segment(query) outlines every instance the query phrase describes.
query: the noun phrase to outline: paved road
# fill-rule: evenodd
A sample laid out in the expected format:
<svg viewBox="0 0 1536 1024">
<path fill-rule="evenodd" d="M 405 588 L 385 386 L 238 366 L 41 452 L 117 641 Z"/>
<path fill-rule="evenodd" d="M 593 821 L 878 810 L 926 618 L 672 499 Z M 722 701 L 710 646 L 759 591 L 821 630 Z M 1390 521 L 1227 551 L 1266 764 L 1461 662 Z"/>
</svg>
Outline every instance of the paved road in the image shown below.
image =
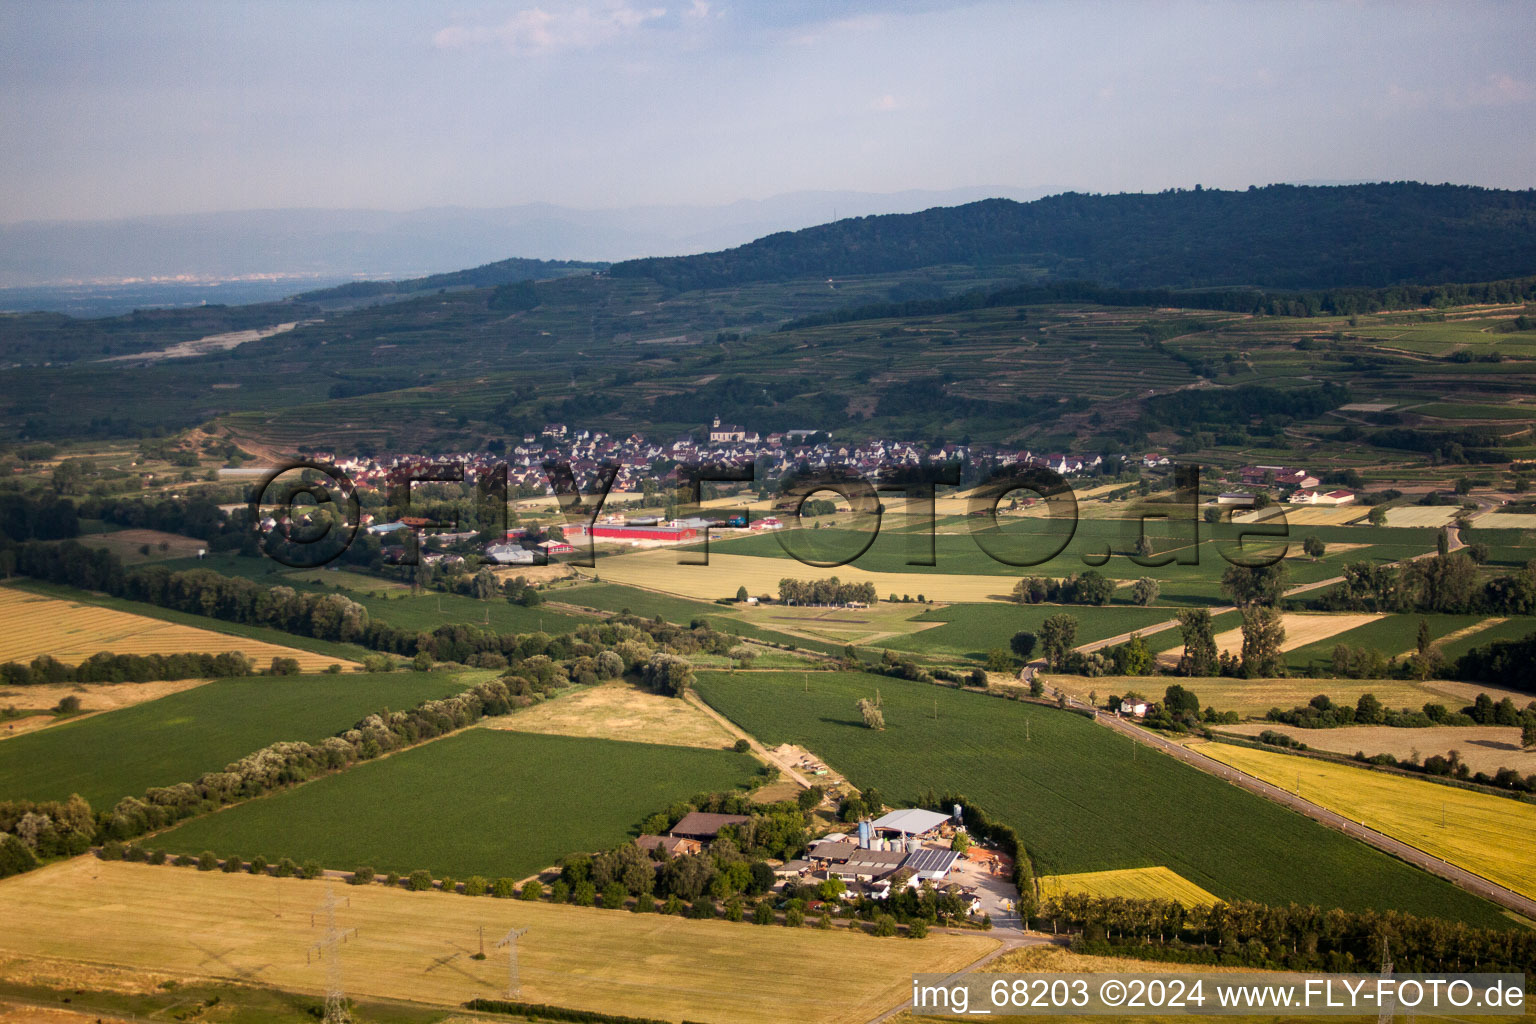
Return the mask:
<svg viewBox="0 0 1536 1024">
<path fill-rule="evenodd" d="M 1162 751 L 1194 767 L 1294 810 L 1401 859 L 1429 871 L 1497 904 L 1536 921 L 1536 901 L 1493 882 L 1464 868 L 1441 859 L 1345 817 L 1304 798 L 1226 765 L 1203 754 L 1114 716 L 1101 714 L 1095 718 L 1102 725 L 1126 735 L 1135 741 Z"/>
</svg>

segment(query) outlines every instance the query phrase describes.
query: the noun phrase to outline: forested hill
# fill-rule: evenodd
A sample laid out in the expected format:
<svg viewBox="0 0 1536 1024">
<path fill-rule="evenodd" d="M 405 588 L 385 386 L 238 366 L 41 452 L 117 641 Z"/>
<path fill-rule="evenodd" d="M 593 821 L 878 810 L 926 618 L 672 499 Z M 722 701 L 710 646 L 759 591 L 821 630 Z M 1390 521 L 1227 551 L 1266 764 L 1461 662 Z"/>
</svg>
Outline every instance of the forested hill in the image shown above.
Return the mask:
<svg viewBox="0 0 1536 1024">
<path fill-rule="evenodd" d="M 679 290 L 808 277 L 877 273 L 956 263 L 1027 263 L 1052 278 L 1088 280 L 1122 288 L 1244 286 L 1295 289 L 1494 280 L 1536 273 L 1536 190 L 1512 191 L 1407 182 L 1323 187 L 1275 185 L 1241 191 L 1181 190 L 1152 194 L 1089 195 L 1071 192 L 1026 203 L 995 199 L 912 214 L 864 217 L 768 236 L 738 248 L 693 256 L 639 259 L 614 265 L 613 276 L 648 277 Z"/>
<path fill-rule="evenodd" d="M 491 287 L 528 280 L 536 280 L 605 269 L 608 264 L 573 261 L 511 258 L 468 269 L 397 281 L 379 280 L 360 281 L 298 294 L 292 297 L 293 301 L 312 302 L 402 296 L 412 293 L 452 287 Z"/>
</svg>

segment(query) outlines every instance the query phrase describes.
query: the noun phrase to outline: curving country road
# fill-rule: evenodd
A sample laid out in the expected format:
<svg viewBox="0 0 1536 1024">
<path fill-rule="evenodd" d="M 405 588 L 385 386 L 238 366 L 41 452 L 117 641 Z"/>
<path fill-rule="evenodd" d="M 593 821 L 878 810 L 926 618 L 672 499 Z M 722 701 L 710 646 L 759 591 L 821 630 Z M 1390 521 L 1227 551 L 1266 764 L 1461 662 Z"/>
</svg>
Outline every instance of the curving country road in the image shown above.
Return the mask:
<svg viewBox="0 0 1536 1024">
<path fill-rule="evenodd" d="M 1291 809 L 1407 862 L 1416 865 L 1490 901 L 1536 921 L 1536 901 L 1463 868 L 1361 824 L 1311 801 L 1219 762 L 1199 752 L 1114 716 L 1096 713 L 1095 721 L 1140 743 L 1168 754 L 1196 768 Z"/>
</svg>

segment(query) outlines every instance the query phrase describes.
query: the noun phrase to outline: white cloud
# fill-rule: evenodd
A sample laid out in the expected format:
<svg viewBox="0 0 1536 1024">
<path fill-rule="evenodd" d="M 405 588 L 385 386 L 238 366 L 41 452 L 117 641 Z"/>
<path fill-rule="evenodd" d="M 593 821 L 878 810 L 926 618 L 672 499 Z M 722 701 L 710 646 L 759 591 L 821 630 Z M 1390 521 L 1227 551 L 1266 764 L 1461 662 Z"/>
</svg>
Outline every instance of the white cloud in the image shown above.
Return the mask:
<svg viewBox="0 0 1536 1024">
<path fill-rule="evenodd" d="M 623 1 L 595 9 L 584 6 L 553 13 L 537 6 L 521 10 L 500 24 L 475 26 L 453 25 L 439 30 L 433 37 L 434 44 L 441 49 L 466 49 L 484 46 L 499 46 L 509 51 L 525 53 L 594 47 L 611 41 L 665 15 L 666 9 L 658 7 L 636 8 Z M 708 5 L 695 0 L 695 12 L 701 5 L 707 14 Z"/>
</svg>

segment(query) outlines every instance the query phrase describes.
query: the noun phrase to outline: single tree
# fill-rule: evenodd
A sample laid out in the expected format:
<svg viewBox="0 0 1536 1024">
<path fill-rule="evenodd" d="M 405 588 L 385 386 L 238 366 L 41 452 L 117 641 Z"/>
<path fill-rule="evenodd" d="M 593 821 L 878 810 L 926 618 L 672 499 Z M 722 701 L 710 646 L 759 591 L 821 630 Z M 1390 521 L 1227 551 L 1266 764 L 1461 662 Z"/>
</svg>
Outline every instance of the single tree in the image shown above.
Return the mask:
<svg viewBox="0 0 1536 1024">
<path fill-rule="evenodd" d="M 1160 585 L 1155 579 L 1143 577 L 1139 579 L 1132 585 L 1131 592 L 1132 599 L 1137 605 L 1146 606 L 1151 604 L 1158 596 L 1160 592 Z"/>
<path fill-rule="evenodd" d="M 1073 615 L 1058 613 L 1045 619 L 1041 628 L 1041 641 L 1046 659 L 1051 668 L 1059 670 L 1064 666 L 1066 658 L 1075 644 L 1078 626 L 1078 621 Z"/>
<path fill-rule="evenodd" d="M 1304 553 L 1314 560 L 1320 559 L 1324 554 L 1326 550 L 1326 543 L 1314 535 L 1310 535 L 1303 541 L 1303 549 Z"/>
<path fill-rule="evenodd" d="M 1020 630 L 1010 638 L 1009 647 L 1013 654 L 1021 660 L 1027 662 L 1034 651 L 1037 644 L 1038 638 L 1033 632 Z"/>
<path fill-rule="evenodd" d="M 883 731 L 885 727 L 882 710 L 870 700 L 861 698 L 857 704 L 866 727 L 878 731 Z"/>
<path fill-rule="evenodd" d="M 1257 566 L 1232 565 L 1227 568 L 1222 577 L 1222 591 L 1239 606 L 1273 605 L 1279 601 L 1285 590 L 1287 579 L 1287 570 L 1282 560 L 1269 565 Z"/>
<path fill-rule="evenodd" d="M 1368 514 L 1367 519 L 1370 525 L 1379 527 L 1385 525 L 1387 518 L 1387 509 L 1383 506 L 1378 505 L 1372 507 Z"/>
<path fill-rule="evenodd" d="M 1181 671 L 1188 676 L 1210 676 L 1216 673 L 1218 666 L 1218 653 L 1214 638 L 1212 618 L 1208 609 L 1196 608 L 1183 611 L 1177 616 L 1184 645 L 1184 654 L 1180 663 Z"/>
<path fill-rule="evenodd" d="M 1280 675 L 1283 668 L 1280 658 L 1281 648 L 1285 638 L 1285 632 L 1280 614 L 1272 608 L 1260 606 L 1243 608 L 1241 662 L 1244 675 L 1250 678 Z"/>
</svg>

